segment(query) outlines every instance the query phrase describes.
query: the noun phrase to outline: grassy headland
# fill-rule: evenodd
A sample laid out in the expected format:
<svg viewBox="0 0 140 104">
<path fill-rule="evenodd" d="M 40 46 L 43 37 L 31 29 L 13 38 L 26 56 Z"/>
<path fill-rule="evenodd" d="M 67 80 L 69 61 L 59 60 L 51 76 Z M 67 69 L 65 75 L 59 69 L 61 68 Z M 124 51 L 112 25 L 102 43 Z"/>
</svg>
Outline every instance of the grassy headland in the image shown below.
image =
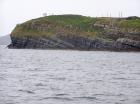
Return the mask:
<svg viewBox="0 0 140 104">
<path fill-rule="evenodd" d="M 120 37 L 131 37 L 135 39 L 140 39 L 140 18 L 136 17 L 120 18 L 99 17 L 98 18 L 82 16 L 80 15 L 50 15 L 52 16 L 40 17 L 42 18 L 33 19 L 22 24 L 18 24 L 14 30 L 12 31 L 11 36 L 16 37 L 49 37 L 53 35 L 75 36 L 89 37 L 102 38 L 110 40 L 115 40 L 119 38 Z"/>
</svg>

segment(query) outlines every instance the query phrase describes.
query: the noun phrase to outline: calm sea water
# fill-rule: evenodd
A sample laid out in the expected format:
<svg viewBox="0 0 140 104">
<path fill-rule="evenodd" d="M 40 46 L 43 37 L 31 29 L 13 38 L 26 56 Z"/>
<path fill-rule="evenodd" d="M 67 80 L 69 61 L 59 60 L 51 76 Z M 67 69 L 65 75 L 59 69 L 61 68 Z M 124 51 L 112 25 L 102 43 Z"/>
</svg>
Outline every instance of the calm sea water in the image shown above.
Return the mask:
<svg viewBox="0 0 140 104">
<path fill-rule="evenodd" d="M 113 52 L 91 51 L 75 51 L 65 50 L 67 51 L 61 50 L 36 50 L 18 49 L 20 50 L 14 49 L 7 49 L 1 46 L 0 51 L 0 104 L 140 104 L 140 53 L 130 52 Z"/>
</svg>

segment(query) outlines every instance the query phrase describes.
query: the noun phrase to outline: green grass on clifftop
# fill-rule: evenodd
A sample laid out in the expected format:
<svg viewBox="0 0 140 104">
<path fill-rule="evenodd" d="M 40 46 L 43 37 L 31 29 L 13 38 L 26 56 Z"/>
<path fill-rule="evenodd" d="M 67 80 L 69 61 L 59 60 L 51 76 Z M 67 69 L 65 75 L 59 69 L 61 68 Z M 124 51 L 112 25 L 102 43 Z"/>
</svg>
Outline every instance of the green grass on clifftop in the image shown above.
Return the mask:
<svg viewBox="0 0 140 104">
<path fill-rule="evenodd" d="M 108 30 L 114 28 L 118 28 L 121 30 L 128 32 L 128 30 L 137 31 L 135 32 L 140 32 L 140 18 L 118 18 L 106 18 L 108 17 L 101 18 L 97 18 L 89 17 L 78 15 L 50 15 L 52 16 L 40 17 L 42 18 L 33 19 L 22 24 L 18 24 L 12 32 L 11 35 L 17 37 L 48 37 L 54 35 L 62 35 L 66 36 L 68 35 L 72 36 L 76 36 L 95 37 L 101 37 L 106 38 L 106 36 L 103 36 L 104 30 L 105 29 L 101 26 L 105 26 L 106 25 Z"/>
</svg>

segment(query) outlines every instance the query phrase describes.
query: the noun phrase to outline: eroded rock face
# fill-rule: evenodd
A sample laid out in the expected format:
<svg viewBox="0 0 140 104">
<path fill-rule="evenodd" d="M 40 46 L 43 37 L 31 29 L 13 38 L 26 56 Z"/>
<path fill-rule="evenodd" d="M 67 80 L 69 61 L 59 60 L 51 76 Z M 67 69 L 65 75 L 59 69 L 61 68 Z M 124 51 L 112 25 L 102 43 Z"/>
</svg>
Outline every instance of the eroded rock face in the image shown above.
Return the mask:
<svg viewBox="0 0 140 104">
<path fill-rule="evenodd" d="M 12 48 L 24 48 L 45 49 L 66 49 L 83 50 L 107 50 L 122 51 L 126 51 L 135 50 L 140 51 L 140 42 L 135 41 L 127 39 L 119 39 L 116 41 L 108 41 L 103 39 L 97 38 L 96 39 L 94 38 L 75 37 L 71 37 L 59 36 L 59 37 L 53 36 L 54 37 L 44 38 L 26 38 L 28 37 L 20 38 L 16 38 L 12 37 L 12 44 L 11 44 L 7 47 Z"/>
<path fill-rule="evenodd" d="M 126 45 L 140 49 L 140 41 L 133 40 L 124 38 L 121 38 L 117 39 L 117 42 L 122 43 L 120 44 Z"/>
</svg>

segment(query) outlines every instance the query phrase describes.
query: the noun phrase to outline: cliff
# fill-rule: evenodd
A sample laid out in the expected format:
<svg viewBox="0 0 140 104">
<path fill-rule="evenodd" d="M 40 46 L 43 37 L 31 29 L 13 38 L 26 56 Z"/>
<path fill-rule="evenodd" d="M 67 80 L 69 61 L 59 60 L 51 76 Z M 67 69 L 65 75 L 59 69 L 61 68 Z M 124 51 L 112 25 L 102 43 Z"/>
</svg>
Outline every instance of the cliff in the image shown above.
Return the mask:
<svg viewBox="0 0 140 104">
<path fill-rule="evenodd" d="M 99 18 L 88 17 L 79 15 L 52 15 L 31 20 L 21 24 L 18 24 L 12 32 L 11 35 L 12 43 L 7 47 L 12 48 L 27 48 L 54 49 L 69 49 L 88 50 L 105 50 L 126 51 L 140 51 L 140 19 L 139 17 L 117 18 L 109 18 L 105 17 Z"/>
</svg>

